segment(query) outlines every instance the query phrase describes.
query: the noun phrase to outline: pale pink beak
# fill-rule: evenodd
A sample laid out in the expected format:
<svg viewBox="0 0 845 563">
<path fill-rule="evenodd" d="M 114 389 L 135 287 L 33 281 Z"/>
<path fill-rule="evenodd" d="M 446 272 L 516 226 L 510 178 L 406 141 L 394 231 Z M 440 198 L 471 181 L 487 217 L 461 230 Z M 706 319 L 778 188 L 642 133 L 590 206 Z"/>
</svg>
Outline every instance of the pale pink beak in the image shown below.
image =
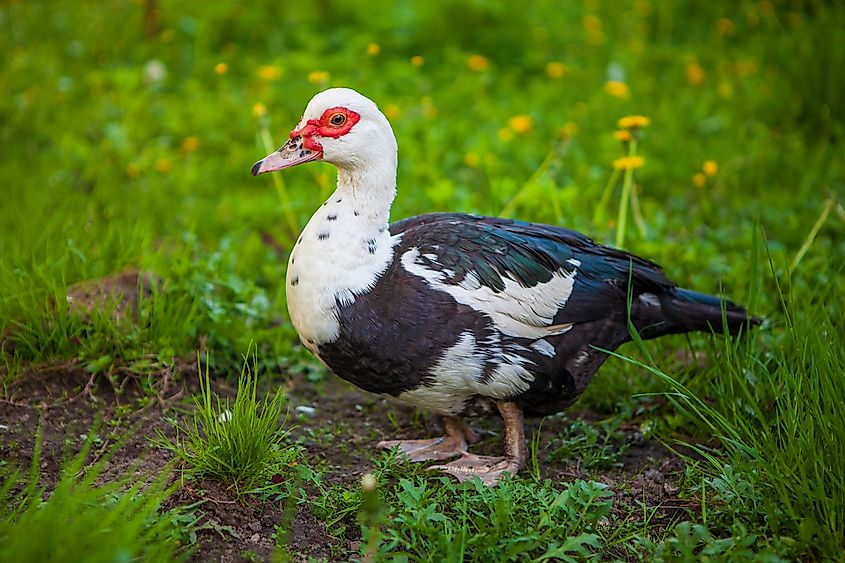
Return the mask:
<svg viewBox="0 0 845 563">
<path fill-rule="evenodd" d="M 321 151 L 315 151 L 305 148 L 303 145 L 301 136 L 296 136 L 288 141 L 279 149 L 253 165 L 251 172 L 253 176 L 264 173 L 280 170 L 308 162 L 322 159 L 323 155 Z"/>
</svg>

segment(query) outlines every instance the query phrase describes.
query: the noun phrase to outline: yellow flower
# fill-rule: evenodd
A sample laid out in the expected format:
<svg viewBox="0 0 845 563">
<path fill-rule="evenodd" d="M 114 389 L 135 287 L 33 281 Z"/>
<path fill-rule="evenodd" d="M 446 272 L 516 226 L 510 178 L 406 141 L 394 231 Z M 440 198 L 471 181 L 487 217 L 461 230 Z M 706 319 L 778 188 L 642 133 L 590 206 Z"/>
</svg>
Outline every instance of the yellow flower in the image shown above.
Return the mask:
<svg viewBox="0 0 845 563">
<path fill-rule="evenodd" d="M 637 115 L 630 116 L 626 116 L 618 120 L 618 125 L 620 129 L 634 129 L 646 127 L 650 125 L 650 120 L 648 117 Z"/>
<path fill-rule="evenodd" d="M 697 187 L 701 188 L 702 187 L 706 184 L 706 178 L 705 174 L 701 173 L 697 173 L 693 176 L 692 180 L 693 184 Z"/>
<path fill-rule="evenodd" d="M 573 137 L 577 135 L 579 131 L 577 124 L 573 122 L 567 122 L 561 127 L 560 131 L 561 135 L 565 138 Z"/>
<path fill-rule="evenodd" d="M 527 115 L 516 115 L 509 119 L 508 124 L 511 130 L 516 133 L 523 134 L 527 133 L 533 128 L 533 121 L 531 117 Z"/>
<path fill-rule="evenodd" d="M 605 91 L 610 95 L 614 97 L 621 98 L 626 98 L 630 97 L 630 90 L 627 84 L 623 82 L 617 81 L 607 81 L 605 84 Z"/>
<path fill-rule="evenodd" d="M 733 87 L 731 83 L 726 81 L 722 81 L 718 86 L 718 92 L 721 97 L 725 99 L 729 99 L 733 97 L 734 92 Z"/>
<path fill-rule="evenodd" d="M 717 174 L 718 170 L 718 165 L 715 161 L 711 160 L 706 160 L 703 165 L 703 172 L 708 176 L 713 176 Z"/>
<path fill-rule="evenodd" d="M 133 163 L 128 163 L 126 172 L 129 177 L 134 178 L 139 176 L 140 172 L 140 168 L 137 164 Z"/>
<path fill-rule="evenodd" d="M 614 137 L 618 140 L 624 143 L 629 142 L 632 138 L 632 133 L 628 130 L 624 129 L 622 130 L 618 130 L 614 132 Z"/>
<path fill-rule="evenodd" d="M 228 66 L 226 63 L 220 62 L 221 63 L 217 63 L 214 67 L 214 72 L 219 75 L 221 75 L 225 74 L 228 70 Z"/>
<path fill-rule="evenodd" d="M 194 152 L 199 146 L 199 141 L 198 137 L 194 136 L 187 136 L 183 141 L 181 147 L 182 151 L 186 153 Z"/>
<path fill-rule="evenodd" d="M 464 158 L 464 162 L 468 167 L 472 168 L 476 168 L 479 163 L 479 158 L 477 154 L 473 152 L 468 152 Z"/>
<path fill-rule="evenodd" d="M 160 173 L 164 174 L 169 173 L 172 169 L 172 164 L 170 160 L 165 158 L 160 158 L 156 160 L 155 169 Z"/>
<path fill-rule="evenodd" d="M 568 74 L 569 68 L 563 63 L 555 61 L 549 62 L 546 66 L 546 73 L 548 77 L 555 79 L 559 79 Z"/>
<path fill-rule="evenodd" d="M 429 96 L 426 96 L 421 99 L 422 104 L 422 108 L 423 116 L 428 119 L 431 119 L 437 116 L 438 111 L 432 100 Z"/>
<path fill-rule="evenodd" d="M 583 18 L 583 25 L 585 29 L 587 41 L 593 45 L 601 45 L 604 41 L 604 34 L 602 30 L 602 24 L 600 19 L 594 15 L 588 15 Z"/>
<path fill-rule="evenodd" d="M 722 18 L 717 21 L 717 29 L 720 35 L 727 37 L 735 35 L 736 31 L 736 26 L 732 20 L 726 18 Z"/>
<path fill-rule="evenodd" d="M 424 62 L 424 58 L 421 56 L 417 55 L 412 57 L 411 56 L 410 63 L 414 66 L 418 67 L 421 66 Z"/>
<path fill-rule="evenodd" d="M 483 72 L 489 68 L 489 61 L 486 57 L 477 54 L 473 54 L 468 57 L 467 62 L 469 69 L 475 72 Z"/>
<path fill-rule="evenodd" d="M 614 160 L 613 165 L 614 169 L 623 170 L 634 170 L 639 168 L 643 166 L 644 162 L 644 158 L 637 156 L 631 156 L 627 157 L 624 157 Z"/>
<path fill-rule="evenodd" d="M 381 50 L 381 47 L 376 43 L 371 42 L 367 46 L 367 54 L 371 56 L 374 56 L 379 54 Z"/>
<path fill-rule="evenodd" d="M 267 108 L 264 104 L 260 102 L 256 102 L 253 106 L 252 111 L 254 116 L 259 118 L 265 116 L 267 112 Z"/>
<path fill-rule="evenodd" d="M 498 136 L 499 140 L 503 142 L 507 142 L 511 141 L 513 137 L 513 133 L 511 129 L 507 128 L 503 128 L 498 131 Z"/>
<path fill-rule="evenodd" d="M 696 62 L 690 62 L 686 67 L 686 78 L 689 83 L 694 86 L 700 86 L 704 81 L 705 77 L 705 73 L 703 68 Z"/>
<path fill-rule="evenodd" d="M 384 110 L 385 115 L 390 119 L 395 119 L 399 117 L 401 113 L 400 109 L 397 105 L 393 104 L 388 104 Z"/>
<path fill-rule="evenodd" d="M 261 80 L 268 81 L 273 81 L 278 80 L 281 76 L 281 70 L 278 66 L 272 65 L 264 65 L 258 68 L 258 76 Z"/>
<path fill-rule="evenodd" d="M 314 83 L 327 82 L 330 78 L 330 73 L 323 71 L 313 71 L 309 73 L 307 78 L 309 82 Z"/>
</svg>

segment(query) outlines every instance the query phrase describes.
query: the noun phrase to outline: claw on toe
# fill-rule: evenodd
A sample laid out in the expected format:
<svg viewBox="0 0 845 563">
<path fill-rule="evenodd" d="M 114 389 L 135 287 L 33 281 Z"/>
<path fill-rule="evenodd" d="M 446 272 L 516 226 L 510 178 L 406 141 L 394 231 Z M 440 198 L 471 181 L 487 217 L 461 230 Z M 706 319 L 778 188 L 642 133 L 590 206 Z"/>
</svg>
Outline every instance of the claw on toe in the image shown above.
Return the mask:
<svg viewBox="0 0 845 563">
<path fill-rule="evenodd" d="M 440 470 L 457 478 L 460 483 L 470 480 L 474 477 L 478 477 L 483 483 L 489 486 L 495 486 L 504 474 L 516 475 L 520 468 L 518 460 L 500 457 L 479 456 L 467 452 L 463 454 L 461 458 L 447 464 L 430 466 L 429 469 Z"/>
<path fill-rule="evenodd" d="M 413 462 L 430 461 L 441 461 L 460 456 L 464 453 L 466 446 L 465 444 L 456 443 L 447 436 L 437 438 L 418 440 L 395 440 L 381 441 L 376 446 L 381 449 L 391 449 L 398 447 L 399 451 L 409 460 Z"/>
</svg>

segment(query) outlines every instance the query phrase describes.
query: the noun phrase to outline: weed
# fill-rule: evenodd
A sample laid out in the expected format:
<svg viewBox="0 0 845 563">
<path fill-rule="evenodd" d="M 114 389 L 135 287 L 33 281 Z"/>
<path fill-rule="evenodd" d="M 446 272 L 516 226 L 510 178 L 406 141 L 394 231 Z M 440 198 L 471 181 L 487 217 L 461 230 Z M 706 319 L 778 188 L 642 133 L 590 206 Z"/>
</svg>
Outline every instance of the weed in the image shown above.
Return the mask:
<svg viewBox="0 0 845 563">
<path fill-rule="evenodd" d="M 171 471 L 165 471 L 152 480 L 139 479 L 131 470 L 104 484 L 99 484 L 105 465 L 117 446 L 92 466 L 85 465 L 93 444 L 91 439 L 86 440 L 78 454 L 64 465 L 55 488 L 45 496 L 45 490 L 38 485 L 42 431 L 38 428 L 30 472 L 24 479 L 16 472 L 9 473 L 0 485 L 0 561 L 39 561 L 52 562 L 77 561 L 108 562 L 139 559 L 151 561 L 177 561 L 185 558 L 184 548 L 193 520 L 181 518 L 178 511 L 163 514 L 159 511 L 161 504 L 171 493 L 167 485 Z M 12 491 L 19 488 L 22 492 L 13 496 Z"/>
<path fill-rule="evenodd" d="M 188 421 L 182 423 L 174 422 L 177 434 L 172 442 L 161 432 L 153 444 L 172 452 L 183 462 L 185 471 L 192 477 L 214 479 L 223 482 L 239 494 L 260 492 L 264 488 L 273 486 L 273 476 L 287 474 L 300 457 L 300 450 L 286 443 L 287 434 L 285 398 L 281 388 L 259 400 L 257 392 L 258 380 L 258 365 L 256 355 L 246 355 L 238 381 L 237 394 L 231 405 L 228 399 L 223 400 L 212 391 L 207 360 L 204 372 L 200 361 L 199 368 L 200 395 L 194 397 L 195 409 Z"/>
</svg>

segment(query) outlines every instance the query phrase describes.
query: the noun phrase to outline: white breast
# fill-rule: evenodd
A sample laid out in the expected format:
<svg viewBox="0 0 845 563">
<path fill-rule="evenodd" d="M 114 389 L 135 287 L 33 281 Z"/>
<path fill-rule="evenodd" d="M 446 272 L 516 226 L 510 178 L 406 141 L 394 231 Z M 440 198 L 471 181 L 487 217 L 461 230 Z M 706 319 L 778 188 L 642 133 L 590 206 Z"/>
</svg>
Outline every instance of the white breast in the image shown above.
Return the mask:
<svg viewBox="0 0 845 563">
<path fill-rule="evenodd" d="M 356 296 L 369 291 L 386 269 L 393 257 L 393 247 L 396 241 L 390 234 L 385 225 L 379 227 L 369 223 L 363 215 L 363 210 L 356 209 L 353 202 L 336 192 L 310 219 L 291 253 L 286 276 L 287 305 L 291 320 L 304 345 L 314 353 L 318 345 L 334 341 L 338 338 L 340 328 L 338 318 L 339 307 L 353 303 Z"/>
</svg>

